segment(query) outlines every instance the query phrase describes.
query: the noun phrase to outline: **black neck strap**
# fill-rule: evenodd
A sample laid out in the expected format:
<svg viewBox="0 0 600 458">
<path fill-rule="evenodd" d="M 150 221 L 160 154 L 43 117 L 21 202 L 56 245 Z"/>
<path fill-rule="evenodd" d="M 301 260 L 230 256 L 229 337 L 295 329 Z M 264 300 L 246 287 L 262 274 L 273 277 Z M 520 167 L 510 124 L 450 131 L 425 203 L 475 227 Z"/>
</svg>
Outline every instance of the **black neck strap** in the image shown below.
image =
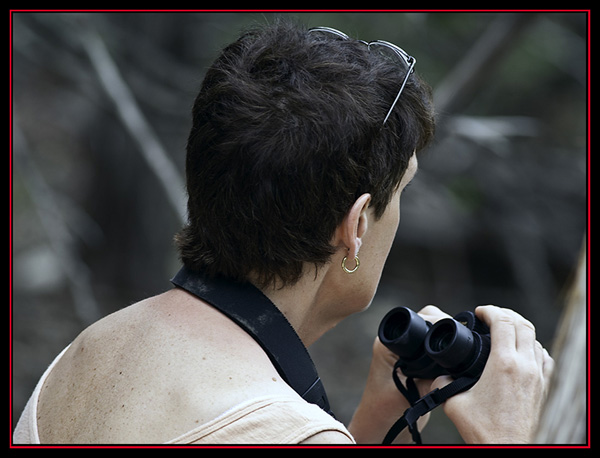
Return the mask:
<svg viewBox="0 0 600 458">
<path fill-rule="evenodd" d="M 293 328 L 285 317 L 273 303 L 259 290 L 250 283 L 240 283 L 224 277 L 210 278 L 184 267 L 170 280 L 174 285 L 183 289 L 208 303 L 222 312 L 256 340 L 266 353 L 282 378 L 306 401 L 317 405 L 332 415 L 324 388 L 306 348 Z"/>
<path fill-rule="evenodd" d="M 417 422 L 419 418 L 442 404 L 449 398 L 470 388 L 478 381 L 478 378 L 472 377 L 461 377 L 456 379 L 441 389 L 437 388 L 424 396 L 420 397 L 417 387 L 413 379 L 409 377 L 406 381 L 406 387 L 402 384 L 397 375 L 397 371 L 400 361 L 394 366 L 393 378 L 396 385 L 399 390 L 405 397 L 409 401 L 411 405 L 391 428 L 385 437 L 383 443 L 385 445 L 390 445 L 400 432 L 408 427 L 414 442 L 418 445 L 422 444 L 420 433 L 418 429 Z"/>
</svg>

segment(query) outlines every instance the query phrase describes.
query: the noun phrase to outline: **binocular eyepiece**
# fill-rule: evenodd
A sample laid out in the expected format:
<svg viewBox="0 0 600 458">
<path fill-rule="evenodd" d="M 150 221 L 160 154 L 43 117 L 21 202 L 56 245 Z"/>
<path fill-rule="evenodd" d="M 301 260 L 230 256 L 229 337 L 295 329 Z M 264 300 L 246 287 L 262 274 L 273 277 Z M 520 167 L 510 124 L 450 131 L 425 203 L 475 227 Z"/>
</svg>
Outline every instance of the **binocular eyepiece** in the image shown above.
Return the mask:
<svg viewBox="0 0 600 458">
<path fill-rule="evenodd" d="M 490 351 L 490 341 L 489 328 L 471 312 L 461 312 L 454 317 L 441 320 L 432 325 L 415 312 L 405 307 L 396 307 L 386 314 L 380 324 L 378 333 L 380 341 L 399 357 L 399 366 L 407 377 L 431 379 L 441 375 L 449 375 L 456 379 L 462 376 L 466 376 L 478 378 L 482 373 Z"/>
</svg>

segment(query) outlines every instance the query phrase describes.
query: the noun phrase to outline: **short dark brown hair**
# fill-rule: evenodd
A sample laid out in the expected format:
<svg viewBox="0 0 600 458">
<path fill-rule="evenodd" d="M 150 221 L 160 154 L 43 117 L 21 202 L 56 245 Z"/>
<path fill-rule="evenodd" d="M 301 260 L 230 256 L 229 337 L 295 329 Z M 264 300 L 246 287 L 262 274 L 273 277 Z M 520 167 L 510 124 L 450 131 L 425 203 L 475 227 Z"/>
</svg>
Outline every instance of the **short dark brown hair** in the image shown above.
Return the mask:
<svg viewBox="0 0 600 458">
<path fill-rule="evenodd" d="M 398 65 L 369 52 L 365 45 L 355 40 L 319 39 L 296 23 L 280 21 L 272 25 L 250 30 L 224 49 L 207 72 L 193 107 L 193 123 L 187 145 L 186 174 L 188 197 L 188 222 L 175 238 L 182 261 L 192 269 L 246 281 L 251 273 L 263 287 L 270 284 L 292 285 L 301 277 L 306 262 L 319 267 L 328 262 L 335 250 L 331 243 L 332 235 L 359 195 L 368 192 L 377 218 L 381 216 L 392 197 L 414 151 L 423 149 L 433 135 L 434 119 L 430 88 L 414 73 L 409 79 L 399 101 L 385 125 L 383 121 L 399 89 L 403 76 Z"/>
</svg>

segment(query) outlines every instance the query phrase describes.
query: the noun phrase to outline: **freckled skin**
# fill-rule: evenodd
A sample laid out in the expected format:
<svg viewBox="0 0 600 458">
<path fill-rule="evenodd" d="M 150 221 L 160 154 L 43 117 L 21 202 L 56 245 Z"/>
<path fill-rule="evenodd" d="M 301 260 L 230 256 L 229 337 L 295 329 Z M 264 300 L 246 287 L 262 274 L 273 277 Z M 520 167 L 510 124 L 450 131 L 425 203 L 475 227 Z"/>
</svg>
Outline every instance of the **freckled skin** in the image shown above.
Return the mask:
<svg viewBox="0 0 600 458">
<path fill-rule="evenodd" d="M 42 442 L 160 442 L 169 440 L 211 419 L 248 398 L 277 392 L 295 395 L 291 388 L 281 381 L 265 353 L 251 337 L 216 310 L 180 290 L 173 290 L 122 310 L 98 322 L 79 336 L 54 368 L 43 387 L 39 404 L 39 431 Z"/>
</svg>

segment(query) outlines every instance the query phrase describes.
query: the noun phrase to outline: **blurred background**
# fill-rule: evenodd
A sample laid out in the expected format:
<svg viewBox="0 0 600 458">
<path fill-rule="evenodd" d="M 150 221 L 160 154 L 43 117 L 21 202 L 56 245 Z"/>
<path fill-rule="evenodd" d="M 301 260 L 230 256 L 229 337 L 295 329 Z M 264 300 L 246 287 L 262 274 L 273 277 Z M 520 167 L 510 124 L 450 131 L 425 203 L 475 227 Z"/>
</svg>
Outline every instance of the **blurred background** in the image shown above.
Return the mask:
<svg viewBox="0 0 600 458">
<path fill-rule="evenodd" d="M 587 224 L 586 188 L 587 146 L 587 13 L 240 13 L 21 13 L 12 13 L 12 376 L 13 426 L 40 376 L 52 359 L 88 325 L 103 316 L 170 287 L 169 279 L 180 267 L 172 240 L 182 221 L 184 156 L 192 103 L 205 71 L 223 46 L 236 39 L 240 31 L 251 24 L 272 22 L 276 16 L 293 16 L 308 26 L 327 25 L 364 40 L 384 39 L 395 43 L 417 58 L 417 70 L 434 88 L 439 120 L 436 142 L 420 157 L 420 172 L 403 196 L 400 227 L 375 299 L 369 310 L 347 319 L 310 348 L 338 418 L 347 423 L 361 396 L 379 321 L 390 308 L 403 305 L 417 310 L 431 303 L 452 314 L 488 303 L 513 308 L 537 325 L 538 339 L 550 349 Z M 460 438 L 439 408 L 422 436 L 425 444 L 460 443 Z"/>
</svg>

